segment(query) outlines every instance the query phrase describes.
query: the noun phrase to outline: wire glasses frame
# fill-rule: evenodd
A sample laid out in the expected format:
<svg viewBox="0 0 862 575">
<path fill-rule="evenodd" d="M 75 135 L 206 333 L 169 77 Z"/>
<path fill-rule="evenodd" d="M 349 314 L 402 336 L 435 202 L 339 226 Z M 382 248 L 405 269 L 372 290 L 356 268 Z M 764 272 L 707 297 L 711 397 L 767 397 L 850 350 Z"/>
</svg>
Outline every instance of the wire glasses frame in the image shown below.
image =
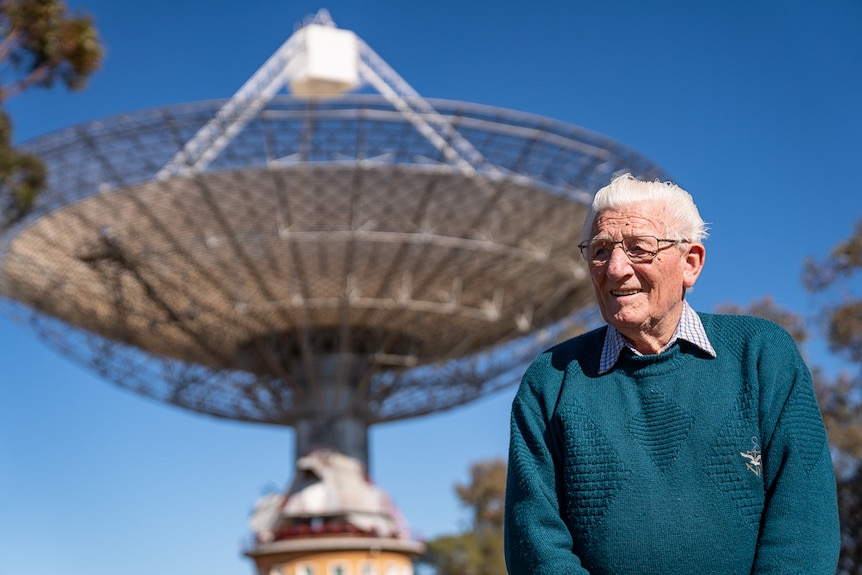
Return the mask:
<svg viewBox="0 0 862 575">
<path fill-rule="evenodd" d="M 655 259 L 660 251 L 675 244 L 684 243 L 689 243 L 689 240 L 662 239 L 652 236 L 630 236 L 618 241 L 614 241 L 607 239 L 594 239 L 581 242 L 578 246 L 585 260 L 592 265 L 597 266 L 605 265 L 610 259 L 615 246 L 620 245 L 631 263 L 648 263 Z M 661 243 L 668 243 L 668 246 L 661 246 Z"/>
</svg>

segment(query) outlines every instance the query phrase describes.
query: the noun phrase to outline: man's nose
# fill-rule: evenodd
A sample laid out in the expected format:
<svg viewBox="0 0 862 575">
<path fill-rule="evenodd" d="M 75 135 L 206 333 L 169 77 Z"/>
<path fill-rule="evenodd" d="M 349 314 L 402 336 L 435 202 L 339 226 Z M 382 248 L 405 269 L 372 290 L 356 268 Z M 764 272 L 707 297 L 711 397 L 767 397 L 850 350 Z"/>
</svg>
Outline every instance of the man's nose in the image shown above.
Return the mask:
<svg viewBox="0 0 862 575">
<path fill-rule="evenodd" d="M 607 265 L 607 273 L 612 275 L 617 276 L 628 271 L 630 267 L 630 261 L 621 244 L 617 244 L 613 246 Z"/>
</svg>

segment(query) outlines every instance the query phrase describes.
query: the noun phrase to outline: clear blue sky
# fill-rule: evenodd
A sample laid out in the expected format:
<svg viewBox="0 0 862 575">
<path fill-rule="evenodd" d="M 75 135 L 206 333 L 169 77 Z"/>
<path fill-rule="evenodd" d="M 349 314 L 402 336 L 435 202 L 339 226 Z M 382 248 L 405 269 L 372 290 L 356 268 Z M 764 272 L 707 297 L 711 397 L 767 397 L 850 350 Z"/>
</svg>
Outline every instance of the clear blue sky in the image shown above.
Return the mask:
<svg viewBox="0 0 862 575">
<path fill-rule="evenodd" d="M 778 304 L 806 314 L 814 310 L 799 281 L 803 257 L 821 255 L 849 233 L 862 212 L 862 104 L 862 0 L 727 0 L 720 2 L 613 0 L 528 2 L 336 0 L 323 4 L 306 1 L 79 0 L 71 4 L 93 14 L 108 49 L 103 68 L 83 93 L 31 92 L 9 103 L 19 141 L 76 123 L 148 107 L 230 96 L 287 37 L 302 18 L 326 7 L 338 25 L 356 32 L 421 94 L 511 108 L 555 118 L 600 132 L 652 158 L 694 195 L 711 228 L 706 269 L 689 301 L 706 312 L 723 303 L 747 304 L 770 293 Z M 49 349 L 26 328 L 2 316 L 0 328 L 0 575 L 63 575 L 249 574 L 253 567 L 239 552 L 251 506 L 264 489 L 284 487 L 293 475 L 292 431 L 215 420 L 154 402 L 116 388 Z M 390 492 L 417 533 L 427 538 L 459 530 L 467 519 L 454 497 L 454 483 L 466 480 L 470 462 L 506 454 L 509 404 L 514 388 L 448 413 L 377 427 L 372 433 L 371 471 L 376 482 Z M 809 353 L 825 362 L 815 342 Z"/>
</svg>

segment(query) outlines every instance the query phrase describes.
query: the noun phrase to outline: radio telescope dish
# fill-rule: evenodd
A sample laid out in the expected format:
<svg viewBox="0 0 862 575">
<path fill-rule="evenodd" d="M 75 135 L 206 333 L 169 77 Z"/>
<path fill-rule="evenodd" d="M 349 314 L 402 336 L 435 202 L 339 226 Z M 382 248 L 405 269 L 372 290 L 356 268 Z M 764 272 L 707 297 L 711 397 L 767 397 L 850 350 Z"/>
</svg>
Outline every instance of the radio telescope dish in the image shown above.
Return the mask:
<svg viewBox="0 0 862 575">
<path fill-rule="evenodd" d="M 28 217 L 0 233 L 0 294 L 50 342 L 120 386 L 164 402 L 216 417 L 294 427 L 298 455 L 322 445 L 367 462 L 367 427 L 458 406 L 514 382 L 523 363 L 593 311 L 592 291 L 576 246 L 585 212 L 594 191 L 622 171 L 644 178 L 664 177 L 661 169 L 641 155 L 599 134 L 547 118 L 478 104 L 422 98 L 355 34 L 341 35 L 329 19 L 318 17 L 292 36 L 231 99 L 169 106 L 131 113 L 66 128 L 25 143 L 25 149 L 44 158 L 51 180 Z M 338 38 L 354 56 L 327 63 L 311 35 Z M 356 85 L 374 88 L 378 94 L 340 92 Z M 283 93 L 286 86 L 299 87 L 300 96 Z"/>
</svg>

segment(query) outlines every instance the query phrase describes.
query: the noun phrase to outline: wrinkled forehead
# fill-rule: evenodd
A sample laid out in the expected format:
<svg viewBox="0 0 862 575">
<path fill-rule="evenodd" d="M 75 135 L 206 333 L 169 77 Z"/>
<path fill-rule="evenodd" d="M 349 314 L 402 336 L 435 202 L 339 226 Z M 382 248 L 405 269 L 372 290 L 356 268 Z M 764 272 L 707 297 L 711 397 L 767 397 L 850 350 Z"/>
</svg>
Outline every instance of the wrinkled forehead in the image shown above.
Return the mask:
<svg viewBox="0 0 862 575">
<path fill-rule="evenodd" d="M 594 219 L 590 237 L 606 237 L 616 239 L 636 235 L 659 235 L 656 237 L 663 237 L 666 227 L 664 206 L 657 202 L 640 202 L 617 207 L 607 208 L 599 212 Z"/>
</svg>

